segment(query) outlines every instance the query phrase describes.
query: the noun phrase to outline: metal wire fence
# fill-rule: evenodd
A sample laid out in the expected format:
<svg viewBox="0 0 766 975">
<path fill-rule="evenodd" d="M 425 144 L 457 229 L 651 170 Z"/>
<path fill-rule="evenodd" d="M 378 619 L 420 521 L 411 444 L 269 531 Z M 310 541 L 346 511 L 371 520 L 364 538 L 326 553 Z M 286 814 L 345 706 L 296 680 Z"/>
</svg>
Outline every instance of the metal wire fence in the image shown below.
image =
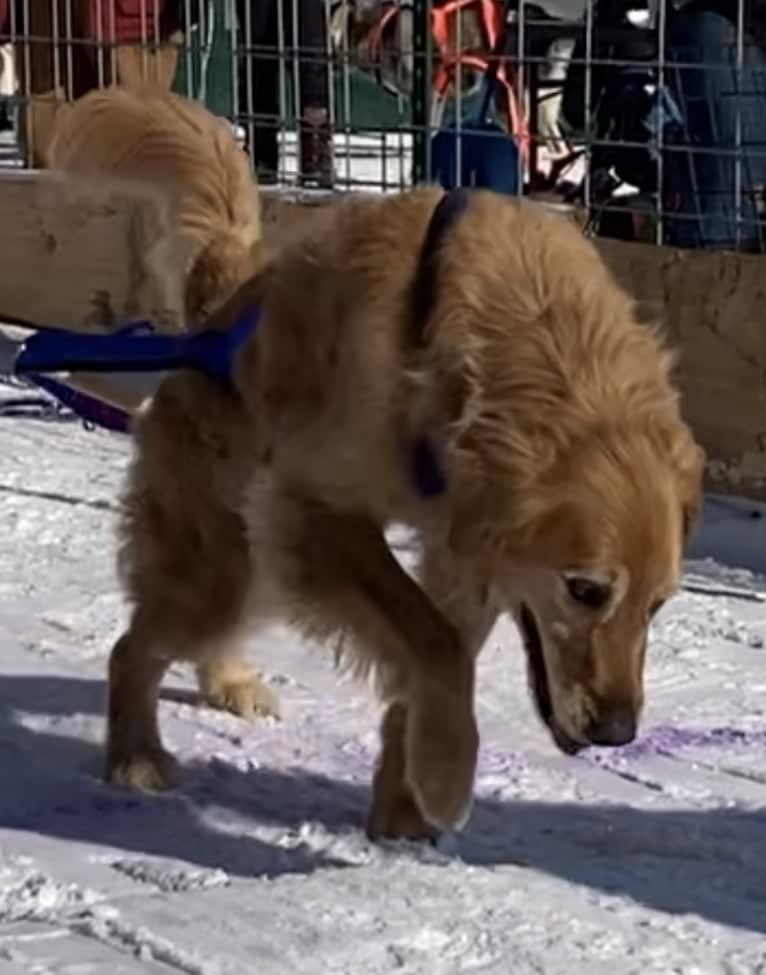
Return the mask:
<svg viewBox="0 0 766 975">
<path fill-rule="evenodd" d="M 292 0 L 0 0 L 0 121 L 3 162 L 39 167 L 58 103 L 115 81 L 129 85 L 145 77 L 201 100 L 237 127 L 263 183 L 324 190 L 394 190 L 419 181 L 493 186 L 500 191 L 536 196 L 576 210 L 589 233 L 689 247 L 762 251 L 766 185 L 766 0 Z"/>
</svg>

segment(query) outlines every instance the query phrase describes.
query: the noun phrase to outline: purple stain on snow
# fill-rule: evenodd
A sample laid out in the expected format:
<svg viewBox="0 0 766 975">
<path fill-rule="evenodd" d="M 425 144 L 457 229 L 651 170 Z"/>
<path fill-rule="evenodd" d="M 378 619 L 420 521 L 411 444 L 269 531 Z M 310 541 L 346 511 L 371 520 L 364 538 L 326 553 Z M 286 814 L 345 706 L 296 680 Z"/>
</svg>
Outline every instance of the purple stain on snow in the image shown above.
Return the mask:
<svg viewBox="0 0 766 975">
<path fill-rule="evenodd" d="M 657 755 L 666 755 L 680 750 L 708 748 L 746 748 L 766 745 L 766 730 L 748 730 L 725 726 L 702 729 L 696 729 L 665 725 L 656 725 L 632 744 L 613 750 L 609 753 L 621 759 L 631 761 Z M 606 750 L 599 749 L 597 754 L 605 754 Z"/>
<path fill-rule="evenodd" d="M 734 750 L 766 746 L 766 729 L 745 729 L 728 726 L 717 726 L 710 728 L 693 728 L 671 725 L 655 725 L 631 744 L 620 748 L 591 748 L 582 753 L 581 759 L 606 766 L 661 756 L 667 757 L 684 751 L 713 748 Z M 363 740 L 342 738 L 336 742 L 332 751 L 332 761 L 328 764 L 325 754 L 324 771 L 352 781 L 367 781 L 372 773 L 377 757 L 377 734 L 372 733 Z M 477 772 L 477 779 L 493 780 L 517 776 L 530 769 L 530 757 L 518 752 L 485 746 L 480 749 Z"/>
<path fill-rule="evenodd" d="M 683 751 L 715 748 L 732 750 L 766 746 L 766 730 L 744 729 L 727 726 L 707 728 L 692 728 L 669 725 L 656 725 L 631 744 L 620 748 L 590 748 L 580 756 L 583 760 L 596 762 L 601 765 L 608 765 L 616 762 L 637 761 L 655 756 L 668 756 Z M 480 753 L 478 772 L 479 777 L 495 776 L 522 771 L 530 766 L 529 759 L 515 752 L 507 752 L 484 747 Z"/>
</svg>

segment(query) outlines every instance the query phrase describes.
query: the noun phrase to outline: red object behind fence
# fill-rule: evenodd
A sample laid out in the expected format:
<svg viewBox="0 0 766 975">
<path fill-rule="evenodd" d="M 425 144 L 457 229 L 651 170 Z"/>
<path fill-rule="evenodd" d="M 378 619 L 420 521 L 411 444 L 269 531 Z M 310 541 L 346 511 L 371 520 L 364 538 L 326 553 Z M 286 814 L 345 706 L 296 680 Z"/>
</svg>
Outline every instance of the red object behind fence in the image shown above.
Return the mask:
<svg viewBox="0 0 766 975">
<path fill-rule="evenodd" d="M 93 40 L 128 44 L 153 42 L 165 39 L 178 25 L 174 17 L 176 4 L 165 0 L 88 0 L 83 27 L 83 33 Z"/>
<path fill-rule="evenodd" d="M 77 34 L 97 42 L 116 42 L 124 44 L 147 43 L 165 39 L 179 27 L 178 9 L 180 4 L 171 0 L 63 0 L 71 5 Z M 0 0 L 0 37 L 10 34 L 10 0 Z M 21 33 L 24 29 L 20 22 L 15 28 Z"/>
</svg>

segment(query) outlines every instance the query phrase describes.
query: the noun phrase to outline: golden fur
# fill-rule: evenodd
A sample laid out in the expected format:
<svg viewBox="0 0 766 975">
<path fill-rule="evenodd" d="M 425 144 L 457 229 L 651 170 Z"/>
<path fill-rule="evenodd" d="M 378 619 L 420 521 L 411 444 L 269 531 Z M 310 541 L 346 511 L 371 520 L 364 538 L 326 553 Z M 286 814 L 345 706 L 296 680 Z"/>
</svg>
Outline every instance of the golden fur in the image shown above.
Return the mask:
<svg viewBox="0 0 766 975">
<path fill-rule="evenodd" d="M 238 146 L 228 121 L 211 114 L 202 104 L 150 85 L 133 89 L 116 86 L 92 91 L 59 111 L 46 161 L 51 168 L 86 178 L 116 178 L 152 185 L 172 208 L 174 229 L 172 237 L 155 241 L 145 259 L 147 272 L 160 282 L 173 280 L 172 260 L 180 260 L 185 289 L 182 301 L 188 324 L 200 323 L 255 271 L 261 226 L 257 185 L 246 153 Z"/>
<path fill-rule="evenodd" d="M 412 287 L 421 245 L 440 191 L 422 189 L 386 199 L 354 198 L 326 210 L 311 231 L 243 287 L 213 319 L 223 329 L 251 302 L 262 306 L 262 325 L 240 354 L 231 391 L 199 375 L 181 373 L 168 378 L 136 428 L 137 449 L 125 501 L 120 560 L 135 614 L 111 655 L 107 776 L 114 781 L 155 788 L 173 781 L 172 759 L 162 748 L 157 723 L 157 687 L 175 658 L 197 662 L 203 689 L 225 706 L 263 707 L 264 687 L 242 662 L 243 642 L 254 626 L 279 617 L 315 636 L 334 639 L 340 656 L 362 673 L 374 671 L 387 706 L 368 828 L 372 836 L 421 836 L 462 824 L 469 812 L 478 742 L 473 706 L 475 658 L 499 613 L 511 611 L 525 636 L 534 702 L 558 745 L 569 753 L 593 741 L 614 745 L 632 737 L 641 707 L 644 645 L 651 613 L 678 583 L 684 544 L 700 501 L 702 454 L 682 421 L 671 377 L 672 359 L 653 329 L 637 324 L 632 305 L 575 227 L 534 207 L 481 190 L 449 232 L 438 257 L 437 287 L 428 321 L 411 323 Z M 402 570 L 384 541 L 384 527 L 404 521 L 423 539 L 418 585 Z M 444 495 L 420 498 L 412 479 L 413 445 L 426 437 L 447 479 Z M 411 327 L 422 330 L 425 343 L 412 342 Z"/>
</svg>

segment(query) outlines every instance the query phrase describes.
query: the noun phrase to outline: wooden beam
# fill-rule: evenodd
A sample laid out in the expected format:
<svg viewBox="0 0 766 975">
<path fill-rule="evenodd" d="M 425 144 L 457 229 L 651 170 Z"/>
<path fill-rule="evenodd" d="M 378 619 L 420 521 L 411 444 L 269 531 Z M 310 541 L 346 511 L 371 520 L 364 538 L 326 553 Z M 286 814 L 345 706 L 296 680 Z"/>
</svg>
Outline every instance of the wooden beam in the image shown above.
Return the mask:
<svg viewBox="0 0 766 975">
<path fill-rule="evenodd" d="M 169 223 L 167 210 L 151 191 L 126 184 L 93 184 L 65 179 L 53 173 L 22 171 L 0 173 L 0 321 L 4 316 L 87 331 L 110 329 L 142 315 L 170 324 L 180 310 L 170 306 L 156 294 L 158 286 L 148 278 L 144 265 L 145 250 L 164 232 Z"/>
<path fill-rule="evenodd" d="M 595 244 L 619 281 L 637 299 L 642 317 L 660 321 L 680 353 L 680 376 L 684 413 L 708 455 L 708 487 L 766 501 L 766 257 L 682 250 L 601 239 Z M 89 331 L 113 327 L 143 315 L 171 328 L 182 310 L 167 307 L 167 293 L 181 293 L 180 286 L 165 287 L 164 306 L 144 273 L 143 256 L 148 245 L 168 230 L 168 216 L 145 189 L 68 185 L 51 173 L 0 174 L 0 321 L 4 314 Z M 300 233 L 320 214 L 328 196 L 308 200 L 268 191 L 263 193 L 265 238 L 269 250 Z M 124 403 L 125 390 L 114 394 Z"/>
</svg>

